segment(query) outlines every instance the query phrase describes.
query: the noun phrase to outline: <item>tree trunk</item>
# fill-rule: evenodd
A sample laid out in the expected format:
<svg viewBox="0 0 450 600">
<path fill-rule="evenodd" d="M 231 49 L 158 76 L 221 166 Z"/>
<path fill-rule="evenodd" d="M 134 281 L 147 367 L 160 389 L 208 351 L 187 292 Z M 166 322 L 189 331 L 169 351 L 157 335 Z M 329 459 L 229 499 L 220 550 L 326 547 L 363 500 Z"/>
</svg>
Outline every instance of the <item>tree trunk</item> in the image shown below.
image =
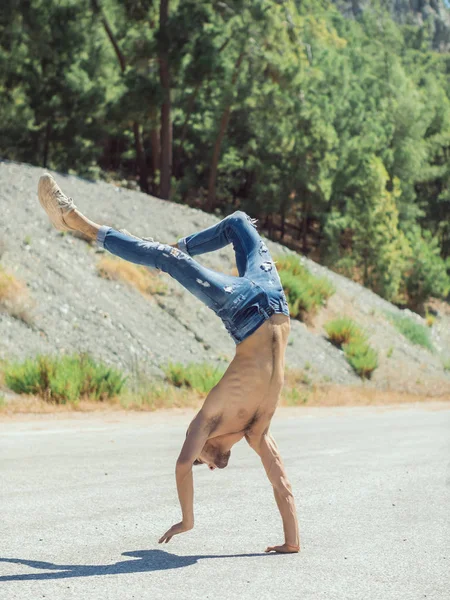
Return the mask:
<svg viewBox="0 0 450 600">
<path fill-rule="evenodd" d="M 308 216 L 309 208 L 308 204 L 305 200 L 303 204 L 302 227 L 302 251 L 305 255 L 307 251 L 307 243 L 308 221 Z"/>
<path fill-rule="evenodd" d="M 280 236 L 279 241 L 282 242 L 284 238 L 285 234 L 285 226 L 286 224 L 285 211 L 286 210 L 282 209 L 281 214 L 281 219 Z"/>
<path fill-rule="evenodd" d="M 268 216 L 268 236 L 271 240 L 273 237 L 273 233 L 274 229 L 273 224 L 273 215 L 271 214 L 269 215 Z"/>
<path fill-rule="evenodd" d="M 196 86 L 194 90 L 189 99 L 185 119 L 182 128 L 179 145 L 178 146 L 174 162 L 174 172 L 177 176 L 179 173 L 179 169 L 184 143 L 186 136 L 187 132 L 187 128 L 195 105 L 195 101 L 197 97 L 199 91 L 203 82 L 204 81 L 200 81 Z"/>
<path fill-rule="evenodd" d="M 138 122 L 133 122 L 133 130 L 138 171 L 139 175 L 139 185 L 142 192 L 149 193 L 147 168 L 145 154 L 142 142 L 140 128 Z"/>
<path fill-rule="evenodd" d="M 189 99 L 186 114 L 185 120 L 183 124 L 181 133 L 180 140 L 174 161 L 174 172 L 177 176 L 179 174 L 179 170 L 182 152 L 184 146 L 184 142 L 187 134 L 187 129 L 192 113 L 194 109 L 196 99 L 199 91 L 203 83 L 208 80 L 210 75 L 207 75 L 204 80 L 198 82 L 194 89 L 194 90 Z M 218 51 L 219 55 L 226 48 L 232 38 L 230 36 L 221 46 Z"/>
<path fill-rule="evenodd" d="M 230 98 L 225 108 L 221 118 L 219 129 L 215 144 L 211 163 L 208 190 L 207 210 L 211 211 L 214 209 L 216 197 L 216 183 L 218 164 L 220 156 L 221 146 L 228 124 L 231 111 L 233 87 L 235 87 L 239 72 L 244 56 L 244 48 L 235 63 L 234 71 L 231 83 Z"/>
<path fill-rule="evenodd" d="M 105 16 L 101 12 L 101 21 L 111 43 L 113 47 L 119 62 L 122 73 L 125 71 L 126 65 L 126 61 L 125 57 L 121 51 L 116 39 L 107 20 Z"/>
<path fill-rule="evenodd" d="M 136 156 L 136 163 L 138 168 L 140 189 L 144 192 L 148 193 L 148 175 L 144 149 L 141 138 L 139 123 L 133 121 L 133 131 Z M 93 12 L 100 15 L 101 22 L 110 41 L 113 47 L 120 66 L 121 72 L 124 73 L 126 66 L 126 59 L 120 48 L 108 21 L 102 11 L 102 9 L 98 0 L 91 0 Z"/>
<path fill-rule="evenodd" d="M 171 109 L 170 86 L 170 76 L 168 50 L 168 44 L 167 25 L 169 10 L 169 0 L 160 0 L 160 45 L 159 59 L 160 67 L 160 78 L 163 94 L 163 102 L 161 108 L 161 129 L 160 138 L 161 142 L 160 165 L 160 183 L 159 196 L 167 200 L 170 195 L 170 186 L 172 159 Z"/>
<path fill-rule="evenodd" d="M 46 125 L 45 132 L 44 146 L 43 153 L 43 167 L 47 169 L 48 163 L 48 159 L 50 143 L 50 139 L 52 127 L 51 122 L 52 121 L 48 120 Z"/>
<path fill-rule="evenodd" d="M 160 145 L 160 136 L 158 127 L 153 124 L 156 123 L 156 108 L 152 106 L 151 113 L 151 117 L 152 127 L 150 131 L 151 154 L 152 164 L 152 192 L 154 195 L 158 195 L 159 183 L 160 159 L 161 148 Z"/>
</svg>

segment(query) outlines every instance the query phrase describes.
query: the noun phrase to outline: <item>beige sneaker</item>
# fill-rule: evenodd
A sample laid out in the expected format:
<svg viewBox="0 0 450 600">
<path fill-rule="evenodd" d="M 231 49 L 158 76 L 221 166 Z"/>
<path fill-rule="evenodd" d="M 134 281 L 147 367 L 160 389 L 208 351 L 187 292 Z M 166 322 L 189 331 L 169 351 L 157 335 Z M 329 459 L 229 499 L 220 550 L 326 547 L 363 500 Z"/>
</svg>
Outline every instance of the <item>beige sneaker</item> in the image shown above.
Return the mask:
<svg viewBox="0 0 450 600">
<path fill-rule="evenodd" d="M 61 231 L 75 230 L 64 221 L 64 216 L 73 211 L 76 207 L 72 199 L 66 196 L 51 175 L 47 173 L 40 177 L 38 185 L 38 195 L 40 203 L 46 212 L 54 226 Z"/>
</svg>

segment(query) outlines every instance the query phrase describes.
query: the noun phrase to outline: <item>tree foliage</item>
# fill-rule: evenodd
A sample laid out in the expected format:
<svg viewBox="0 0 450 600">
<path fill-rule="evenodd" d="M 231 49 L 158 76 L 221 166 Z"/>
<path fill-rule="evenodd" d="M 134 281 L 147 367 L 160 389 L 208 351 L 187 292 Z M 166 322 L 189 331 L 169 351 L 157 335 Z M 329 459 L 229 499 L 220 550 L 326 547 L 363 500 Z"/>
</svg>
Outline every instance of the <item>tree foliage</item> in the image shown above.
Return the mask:
<svg viewBox="0 0 450 600">
<path fill-rule="evenodd" d="M 450 252 L 450 55 L 433 51 L 427 27 L 396 24 L 377 2 L 355 19 L 346 19 L 329 0 L 227 0 L 221 3 L 202 0 L 5 0 L 0 7 L 0 154 L 4 157 L 89 176 L 106 176 L 134 183 L 143 191 L 225 213 L 240 207 L 259 217 L 269 235 L 366 284 L 386 298 L 420 308 L 429 295 L 445 296 L 449 293 L 448 259 Z"/>
</svg>

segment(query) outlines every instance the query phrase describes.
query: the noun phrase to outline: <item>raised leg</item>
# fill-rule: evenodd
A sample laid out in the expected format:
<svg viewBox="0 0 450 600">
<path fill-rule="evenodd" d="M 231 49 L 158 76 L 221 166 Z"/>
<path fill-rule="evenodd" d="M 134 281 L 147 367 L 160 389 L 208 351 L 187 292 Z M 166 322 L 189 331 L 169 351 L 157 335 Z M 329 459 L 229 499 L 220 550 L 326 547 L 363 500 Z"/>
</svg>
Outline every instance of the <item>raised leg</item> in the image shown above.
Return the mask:
<svg viewBox="0 0 450 600">
<path fill-rule="evenodd" d="M 59 229 L 81 231 L 89 238 L 95 239 L 112 253 L 131 262 L 162 270 L 170 275 L 188 290 L 221 316 L 227 328 L 231 327 L 230 320 L 232 313 L 249 293 L 249 283 L 248 278 L 238 278 L 213 271 L 196 262 L 190 255 L 215 250 L 229 243 L 234 245 L 240 275 L 248 275 L 251 270 L 252 286 L 259 273 L 257 255 L 268 251 L 264 243 L 260 238 L 248 216 L 239 211 L 231 215 L 215 226 L 179 241 L 181 249 L 157 242 L 143 240 L 98 224 L 91 221 L 78 211 L 72 199 L 66 196 L 51 175 L 45 174 L 39 179 L 38 190 L 39 200 L 54 226 Z M 222 310 L 227 310 L 226 314 L 219 314 Z M 264 265 L 260 265 L 265 272 Z M 233 336 L 237 334 L 230 331 Z"/>
<path fill-rule="evenodd" d="M 217 313 L 233 295 L 240 279 L 235 277 L 215 272 L 199 264 L 188 255 L 176 248 L 153 241 L 147 241 L 93 222 L 78 211 L 72 199 L 65 195 L 52 176 L 45 173 L 39 180 L 38 189 L 39 200 L 54 226 L 60 230 L 82 231 L 89 239 L 97 239 L 98 243 L 114 254 L 131 262 L 162 270 L 170 275 L 213 310 Z"/>
<path fill-rule="evenodd" d="M 178 247 L 191 256 L 198 255 L 218 250 L 232 243 L 235 252 L 237 268 L 240 276 L 248 275 L 249 268 L 253 267 L 255 261 L 268 252 L 264 243 L 257 231 L 253 220 L 245 213 L 241 211 L 236 211 L 218 223 L 206 229 L 183 238 L 178 241 Z"/>
<path fill-rule="evenodd" d="M 97 237 L 98 243 L 113 254 L 133 263 L 159 269 L 167 273 L 208 306 L 215 311 L 219 310 L 228 298 L 227 288 L 235 285 L 237 278 L 232 276 L 216 272 L 201 265 L 187 254 L 176 248 L 158 242 L 142 240 L 107 227 L 101 227 Z"/>
</svg>

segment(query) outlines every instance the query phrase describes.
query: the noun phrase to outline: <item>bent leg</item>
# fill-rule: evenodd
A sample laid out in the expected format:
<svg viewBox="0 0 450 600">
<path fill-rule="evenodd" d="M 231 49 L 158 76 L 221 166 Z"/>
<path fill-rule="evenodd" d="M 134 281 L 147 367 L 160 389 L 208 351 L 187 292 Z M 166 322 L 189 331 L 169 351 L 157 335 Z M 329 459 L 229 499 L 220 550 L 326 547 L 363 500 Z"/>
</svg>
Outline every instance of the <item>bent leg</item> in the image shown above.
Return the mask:
<svg viewBox="0 0 450 600">
<path fill-rule="evenodd" d="M 259 253 L 262 247 L 266 248 L 264 243 L 257 231 L 253 220 L 245 213 L 241 211 L 236 211 L 218 223 L 206 229 L 183 238 L 178 241 L 178 247 L 191 256 L 199 255 L 220 249 L 231 243 L 235 251 L 237 268 L 240 276 L 244 276 L 248 270 L 249 264 L 252 258 Z"/>
<path fill-rule="evenodd" d="M 133 263 L 162 270 L 167 273 L 203 302 L 210 308 L 215 311 L 219 310 L 228 298 L 225 288 L 236 283 L 235 277 L 216 272 L 203 266 L 182 251 L 169 245 L 151 241 L 146 241 L 104 226 L 99 231 L 97 238 L 98 243 L 113 254 Z"/>
</svg>

